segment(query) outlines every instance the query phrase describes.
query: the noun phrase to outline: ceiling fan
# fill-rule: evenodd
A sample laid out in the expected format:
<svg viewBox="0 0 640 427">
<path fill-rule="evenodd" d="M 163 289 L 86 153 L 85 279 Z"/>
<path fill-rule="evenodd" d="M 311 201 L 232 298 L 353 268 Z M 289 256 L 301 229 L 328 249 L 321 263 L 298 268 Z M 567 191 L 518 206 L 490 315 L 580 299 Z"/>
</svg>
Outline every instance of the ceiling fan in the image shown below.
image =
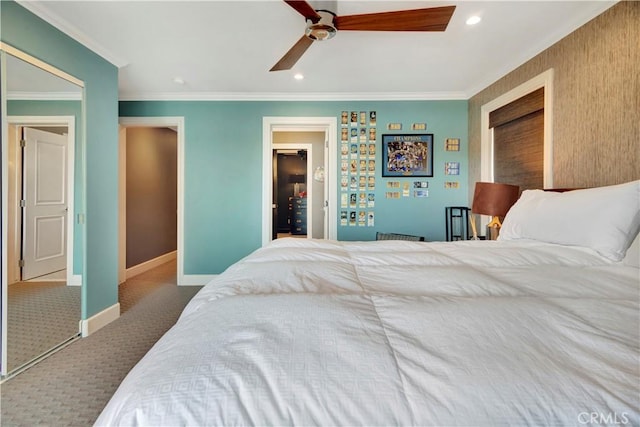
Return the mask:
<svg viewBox="0 0 640 427">
<path fill-rule="evenodd" d="M 335 10 L 335 1 L 327 2 L 315 2 L 324 4 L 317 9 L 304 0 L 283 0 L 290 6 L 303 16 L 307 22 L 305 33 L 283 57 L 272 67 L 270 71 L 288 70 L 292 68 L 314 41 L 326 40 L 332 38 L 338 30 L 343 31 L 415 31 L 419 32 L 428 31 L 445 31 L 456 6 L 448 6 L 355 15 L 338 16 L 331 10 Z"/>
</svg>

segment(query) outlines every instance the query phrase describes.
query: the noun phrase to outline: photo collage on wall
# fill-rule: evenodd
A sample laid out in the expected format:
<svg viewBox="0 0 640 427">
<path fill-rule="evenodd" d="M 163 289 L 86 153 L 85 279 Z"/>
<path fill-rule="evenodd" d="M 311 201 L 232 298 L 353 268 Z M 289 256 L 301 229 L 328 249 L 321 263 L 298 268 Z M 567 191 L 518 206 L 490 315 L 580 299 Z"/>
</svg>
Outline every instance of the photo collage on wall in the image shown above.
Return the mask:
<svg viewBox="0 0 640 427">
<path fill-rule="evenodd" d="M 340 226 L 346 226 L 373 227 L 375 222 L 376 150 L 376 111 L 341 111 L 340 141 Z"/>
</svg>

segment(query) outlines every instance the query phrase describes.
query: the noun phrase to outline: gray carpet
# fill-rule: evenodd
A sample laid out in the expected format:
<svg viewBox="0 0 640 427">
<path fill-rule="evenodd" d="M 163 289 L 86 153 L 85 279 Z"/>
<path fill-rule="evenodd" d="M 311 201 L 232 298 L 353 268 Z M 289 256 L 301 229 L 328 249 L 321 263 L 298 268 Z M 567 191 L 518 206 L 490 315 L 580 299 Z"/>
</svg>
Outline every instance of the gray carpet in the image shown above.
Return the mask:
<svg viewBox="0 0 640 427">
<path fill-rule="evenodd" d="M 176 287 L 175 282 L 175 262 L 171 262 L 127 281 L 118 288 L 122 314 L 120 318 L 88 337 L 78 340 L 0 386 L 1 426 L 91 426 L 126 374 L 159 338 L 173 325 L 186 304 L 201 287 Z"/>
<path fill-rule="evenodd" d="M 77 286 L 66 286 L 66 282 L 46 282 L 19 282 L 8 286 L 8 293 L 8 370 L 13 370 L 78 334 L 81 314 L 81 288 Z"/>
</svg>

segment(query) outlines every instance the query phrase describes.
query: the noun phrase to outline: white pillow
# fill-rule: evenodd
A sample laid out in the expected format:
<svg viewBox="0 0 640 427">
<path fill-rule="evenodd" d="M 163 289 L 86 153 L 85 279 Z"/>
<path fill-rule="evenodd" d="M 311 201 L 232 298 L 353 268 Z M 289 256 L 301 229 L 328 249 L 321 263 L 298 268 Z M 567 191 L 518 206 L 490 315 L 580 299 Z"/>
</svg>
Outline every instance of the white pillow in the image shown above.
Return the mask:
<svg viewBox="0 0 640 427">
<path fill-rule="evenodd" d="M 499 240 L 530 239 L 553 243 L 591 248 L 603 256 L 614 261 L 619 261 L 623 259 L 627 250 L 640 229 L 640 181 L 634 181 L 625 184 L 565 192 L 547 192 L 540 190 L 525 190 L 506 216 L 499 235 Z"/>
</svg>

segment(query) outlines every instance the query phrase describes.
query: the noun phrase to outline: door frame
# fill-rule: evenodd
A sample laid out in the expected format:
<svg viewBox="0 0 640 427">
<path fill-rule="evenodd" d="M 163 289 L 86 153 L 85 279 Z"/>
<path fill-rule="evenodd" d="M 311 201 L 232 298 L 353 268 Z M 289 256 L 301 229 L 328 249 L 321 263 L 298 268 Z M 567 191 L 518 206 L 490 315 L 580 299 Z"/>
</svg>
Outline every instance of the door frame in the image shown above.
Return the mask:
<svg viewBox="0 0 640 427">
<path fill-rule="evenodd" d="M 544 110 L 543 114 L 544 120 L 543 141 L 543 188 L 553 188 L 553 85 L 554 69 L 550 69 L 538 75 L 485 104 L 481 106 L 481 154 L 480 158 L 481 182 L 494 182 L 493 152 L 494 146 L 494 134 L 493 129 L 489 127 L 489 116 L 491 112 L 520 98 L 540 88 L 544 88 Z M 483 231 L 489 222 L 489 217 L 481 215 L 479 220 Z"/>
<path fill-rule="evenodd" d="M 7 116 L 7 126 L 22 127 L 37 127 L 41 126 L 62 127 L 67 127 L 67 204 L 70 214 L 67 215 L 66 222 L 67 231 L 66 236 L 66 278 L 67 286 L 82 286 L 82 274 L 75 275 L 73 271 L 74 257 L 74 246 L 75 192 L 75 149 L 76 141 L 74 116 Z M 18 237 L 20 233 L 19 227 L 23 226 L 19 206 L 9 205 L 7 209 L 15 209 L 15 220 L 8 224 L 8 228 L 12 228 L 14 238 L 12 243 L 8 241 L 9 236 L 3 236 L 3 239 L 7 239 L 7 250 L 18 250 L 22 243 Z M 13 150 L 16 157 L 12 160 L 20 165 L 20 171 L 23 163 L 18 158 L 20 153 L 19 146 L 19 135 L 17 133 L 16 138 L 6 143 L 13 144 Z M 8 265 L 8 279 L 10 271 L 14 273 L 19 266 L 15 265 L 20 259 L 20 254 L 14 252 L 14 265 Z M 18 168 L 16 168 L 15 183 L 22 186 L 22 176 L 18 177 Z M 9 246 L 13 243 L 13 248 Z"/>
<path fill-rule="evenodd" d="M 127 127 L 175 128 L 177 135 L 177 260 L 177 286 L 193 284 L 184 273 L 184 156 L 185 139 L 184 134 L 184 117 L 119 117 L 119 128 L 119 217 L 118 272 L 119 284 L 126 276 L 126 160 L 125 141 L 120 137 Z"/>
<path fill-rule="evenodd" d="M 274 117 L 264 116 L 263 121 L 263 155 L 262 170 L 263 174 L 262 183 L 262 246 L 267 245 L 271 241 L 272 231 L 273 169 L 272 162 L 273 150 L 280 145 L 273 143 L 273 132 L 301 132 L 316 131 L 325 132 L 324 163 L 325 172 L 324 189 L 325 196 L 324 217 L 324 239 L 337 239 L 337 221 L 336 217 L 337 187 L 335 182 L 337 162 L 337 117 Z"/>
<path fill-rule="evenodd" d="M 493 169 L 493 131 L 489 126 L 489 114 L 493 111 L 518 99 L 540 88 L 544 88 L 544 128 L 543 187 L 548 188 L 553 188 L 553 82 L 554 70 L 551 68 L 489 102 L 481 106 L 481 181 L 488 182 L 493 182 L 494 178 Z"/>
<path fill-rule="evenodd" d="M 313 159 L 312 152 L 313 144 L 309 143 L 275 143 L 273 146 L 273 151 L 284 150 L 306 150 L 307 155 L 306 166 L 306 182 L 305 186 L 307 194 L 307 212 L 306 216 L 307 230 L 307 238 L 311 238 L 313 230 L 313 197 L 312 182 L 309 181 L 313 179 L 313 171 L 312 167 L 313 163 Z M 273 167 L 272 169 L 272 182 L 273 180 Z"/>
</svg>

